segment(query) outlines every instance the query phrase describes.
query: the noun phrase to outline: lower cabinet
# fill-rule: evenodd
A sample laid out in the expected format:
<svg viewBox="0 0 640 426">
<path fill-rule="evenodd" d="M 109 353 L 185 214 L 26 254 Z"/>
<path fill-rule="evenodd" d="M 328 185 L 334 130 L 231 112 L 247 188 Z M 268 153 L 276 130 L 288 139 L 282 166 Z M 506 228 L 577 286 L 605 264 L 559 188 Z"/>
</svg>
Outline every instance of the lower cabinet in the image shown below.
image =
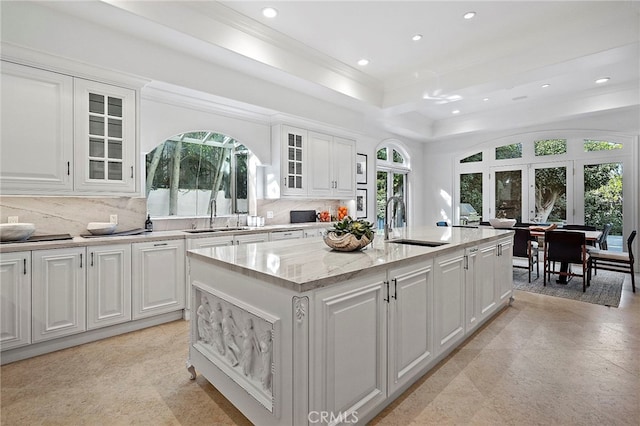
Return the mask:
<svg viewBox="0 0 640 426">
<path fill-rule="evenodd" d="M 294 230 L 292 231 L 276 231 L 270 233 L 270 241 L 275 241 L 291 239 L 297 239 L 304 238 L 304 230 Z"/>
<path fill-rule="evenodd" d="M 87 247 L 87 329 L 93 329 L 115 324 L 131 321 L 131 244 L 118 244 L 116 245 L 94 246 Z"/>
<path fill-rule="evenodd" d="M 466 264 L 465 250 L 459 250 L 452 253 L 434 258 L 434 296 L 433 300 L 434 312 L 434 322 L 435 352 L 439 354 L 454 346 L 465 337 L 465 316 Z"/>
<path fill-rule="evenodd" d="M 433 310 L 428 308 L 433 300 L 433 262 L 429 261 L 419 265 L 389 270 L 389 293 L 387 297 L 389 310 L 388 320 L 389 394 L 393 392 L 409 381 L 434 358 L 432 332 Z"/>
<path fill-rule="evenodd" d="M 434 359 L 432 331 L 433 261 L 426 262 L 355 280 L 343 286 L 318 291 L 315 297 L 315 327 L 311 335 L 314 339 L 310 364 L 316 367 L 311 374 L 311 398 L 314 410 L 341 413 L 347 418 L 353 413 L 363 414 L 372 409 L 394 392 L 407 384 Z"/>
<path fill-rule="evenodd" d="M 234 236 L 234 241 L 235 245 L 252 243 L 267 242 L 269 241 L 269 233 L 257 233 L 255 234 L 242 234 Z"/>
<path fill-rule="evenodd" d="M 499 301 L 511 300 L 513 293 L 513 268 L 512 264 L 513 260 L 513 237 L 499 240 L 496 246 L 495 274 L 496 282 L 499 287 Z"/>
<path fill-rule="evenodd" d="M 34 343 L 82 332 L 86 330 L 86 251 L 85 247 L 32 251 L 32 342 Z"/>
<path fill-rule="evenodd" d="M 310 389 L 311 411 L 341 413 L 349 418 L 352 413 L 367 412 L 385 400 L 387 396 L 387 307 L 388 286 L 385 273 L 351 281 L 341 286 L 318 291 L 315 297 L 315 319 L 311 335 L 312 341 L 310 366 L 314 366 L 310 372 Z"/>
<path fill-rule="evenodd" d="M 167 240 L 132 244 L 132 278 L 133 282 L 132 297 L 132 308 L 134 320 L 183 309 L 185 305 L 185 245 L 184 240 Z"/>
<path fill-rule="evenodd" d="M 31 251 L 26 252 L 4 253 L 0 255 L 0 341 L 0 350 L 6 350 L 31 344 Z"/>
</svg>

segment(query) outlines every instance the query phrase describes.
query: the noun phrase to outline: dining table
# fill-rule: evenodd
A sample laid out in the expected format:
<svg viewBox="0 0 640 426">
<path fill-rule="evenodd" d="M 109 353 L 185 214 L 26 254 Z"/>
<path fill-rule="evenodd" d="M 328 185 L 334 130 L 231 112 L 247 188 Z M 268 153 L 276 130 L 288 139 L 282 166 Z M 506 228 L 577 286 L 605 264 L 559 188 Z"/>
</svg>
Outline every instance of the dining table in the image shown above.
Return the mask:
<svg viewBox="0 0 640 426">
<path fill-rule="evenodd" d="M 561 228 L 550 229 L 554 232 L 580 232 L 585 234 L 585 240 L 588 242 L 596 242 L 600 237 L 603 231 L 581 230 L 572 229 L 568 230 L 564 230 Z M 530 235 L 537 238 L 544 237 L 546 230 L 540 227 L 532 226 L 530 229 Z M 568 280 L 566 275 L 559 275 L 558 280 L 557 278 L 556 283 L 561 284 L 567 284 Z M 560 268 L 560 272 L 566 273 L 569 268 L 569 264 L 565 262 L 561 262 Z"/>
</svg>

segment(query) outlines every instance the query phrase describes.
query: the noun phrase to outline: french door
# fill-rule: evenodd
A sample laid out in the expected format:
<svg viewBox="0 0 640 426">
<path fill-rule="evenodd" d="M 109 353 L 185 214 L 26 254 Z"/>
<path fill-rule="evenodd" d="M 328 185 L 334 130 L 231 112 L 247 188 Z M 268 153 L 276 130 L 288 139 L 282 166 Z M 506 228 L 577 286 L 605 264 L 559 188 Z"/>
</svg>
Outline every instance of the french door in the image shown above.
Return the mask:
<svg viewBox="0 0 640 426">
<path fill-rule="evenodd" d="M 544 223 L 562 223 L 573 222 L 574 213 L 573 202 L 573 162 L 568 160 L 563 162 L 541 163 L 522 165 L 492 167 L 490 171 L 490 179 L 494 183 L 489 186 L 491 193 L 489 211 L 493 217 L 515 218 L 519 222 Z"/>
</svg>

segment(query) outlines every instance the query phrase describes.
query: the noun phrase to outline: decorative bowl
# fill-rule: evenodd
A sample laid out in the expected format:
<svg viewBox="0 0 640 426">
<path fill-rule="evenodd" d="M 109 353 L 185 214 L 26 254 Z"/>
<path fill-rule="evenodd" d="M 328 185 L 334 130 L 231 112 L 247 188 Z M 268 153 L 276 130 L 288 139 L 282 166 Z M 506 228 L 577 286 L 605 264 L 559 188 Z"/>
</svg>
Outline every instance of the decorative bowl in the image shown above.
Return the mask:
<svg viewBox="0 0 640 426">
<path fill-rule="evenodd" d="M 373 238 L 369 239 L 364 234 L 359 240 L 354 234 L 347 233 L 340 235 L 332 231 L 330 231 L 325 233 L 323 238 L 325 243 L 334 250 L 347 252 L 351 251 L 360 250 L 372 242 Z"/>
<path fill-rule="evenodd" d="M 35 229 L 35 225 L 32 223 L 5 223 L 0 225 L 0 241 L 4 242 L 17 241 L 22 241 L 27 239 L 34 233 Z"/>
<path fill-rule="evenodd" d="M 499 229 L 502 228 L 511 228 L 515 225 L 516 221 L 516 219 L 494 218 L 492 218 L 488 220 L 492 226 Z"/>
<path fill-rule="evenodd" d="M 92 222 L 87 225 L 87 230 L 93 235 L 107 235 L 113 233 L 117 225 L 118 224 L 106 222 Z"/>
</svg>

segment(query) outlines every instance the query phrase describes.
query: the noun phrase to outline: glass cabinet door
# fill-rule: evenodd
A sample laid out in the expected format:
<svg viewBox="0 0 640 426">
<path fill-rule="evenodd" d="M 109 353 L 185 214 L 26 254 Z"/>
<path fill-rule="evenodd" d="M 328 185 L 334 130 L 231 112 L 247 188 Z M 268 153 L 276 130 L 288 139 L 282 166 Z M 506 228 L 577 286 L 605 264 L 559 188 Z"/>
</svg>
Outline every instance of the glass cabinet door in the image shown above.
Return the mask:
<svg viewBox="0 0 640 426">
<path fill-rule="evenodd" d="M 307 132 L 303 130 L 283 125 L 282 130 L 282 172 L 283 178 L 282 195 L 306 195 L 307 185 L 305 175 L 307 172 L 305 164 L 307 137 Z"/>
<path fill-rule="evenodd" d="M 131 192 L 135 190 L 134 168 L 135 146 L 135 94 L 133 90 L 77 79 L 75 84 L 76 108 L 76 141 L 78 156 L 76 163 L 76 189 L 98 191 Z"/>
</svg>

